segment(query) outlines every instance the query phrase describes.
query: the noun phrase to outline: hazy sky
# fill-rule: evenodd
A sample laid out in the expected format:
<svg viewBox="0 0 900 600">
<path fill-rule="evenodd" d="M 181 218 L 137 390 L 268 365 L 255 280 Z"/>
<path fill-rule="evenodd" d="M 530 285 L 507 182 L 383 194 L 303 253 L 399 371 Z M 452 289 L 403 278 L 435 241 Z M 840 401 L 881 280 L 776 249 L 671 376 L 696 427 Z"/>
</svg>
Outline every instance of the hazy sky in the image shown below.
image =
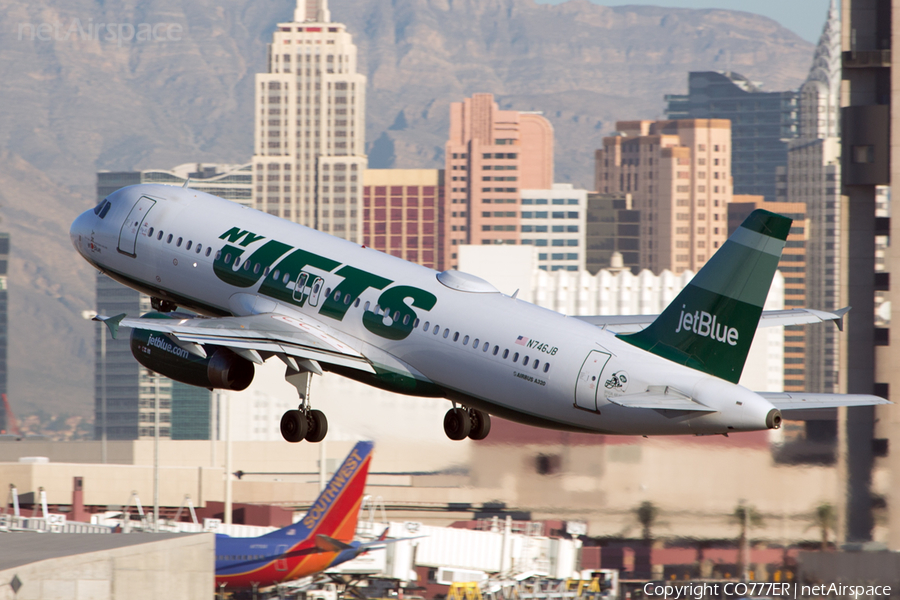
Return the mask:
<svg viewBox="0 0 900 600">
<path fill-rule="evenodd" d="M 719 8 L 757 13 L 771 18 L 810 42 L 817 42 L 825 21 L 830 0 L 623 0 L 590 0 L 596 4 L 613 6 L 643 4 L 648 5 L 689 8 Z M 539 3 L 558 4 L 566 0 L 535 0 Z"/>
</svg>

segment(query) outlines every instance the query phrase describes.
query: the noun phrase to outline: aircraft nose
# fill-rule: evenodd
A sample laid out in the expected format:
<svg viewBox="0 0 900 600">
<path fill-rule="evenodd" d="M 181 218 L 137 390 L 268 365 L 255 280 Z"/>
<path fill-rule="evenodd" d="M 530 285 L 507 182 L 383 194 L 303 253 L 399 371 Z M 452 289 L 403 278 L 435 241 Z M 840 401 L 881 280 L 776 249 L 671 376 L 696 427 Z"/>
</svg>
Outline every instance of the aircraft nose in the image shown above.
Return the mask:
<svg viewBox="0 0 900 600">
<path fill-rule="evenodd" d="M 76 250 L 83 254 L 84 241 L 90 238 L 92 229 L 91 224 L 94 217 L 93 210 L 88 210 L 78 216 L 73 222 L 70 228 L 70 238 Z"/>
</svg>

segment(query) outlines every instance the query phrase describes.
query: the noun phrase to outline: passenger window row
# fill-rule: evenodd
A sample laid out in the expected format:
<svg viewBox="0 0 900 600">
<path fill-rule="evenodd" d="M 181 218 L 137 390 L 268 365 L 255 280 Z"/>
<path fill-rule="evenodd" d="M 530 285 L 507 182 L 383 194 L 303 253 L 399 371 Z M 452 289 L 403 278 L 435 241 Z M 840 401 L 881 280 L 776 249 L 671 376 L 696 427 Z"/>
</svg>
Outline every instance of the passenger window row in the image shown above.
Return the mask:
<svg viewBox="0 0 900 600">
<path fill-rule="evenodd" d="M 166 239 L 164 243 L 171 244 L 174 238 L 173 234 L 169 234 L 166 237 L 163 230 L 157 231 L 152 227 L 150 227 L 147 233 L 148 238 L 152 238 L 155 231 L 156 231 L 156 239 L 162 242 L 164 235 Z M 193 247 L 196 254 L 201 254 L 203 248 L 202 244 L 198 243 L 194 245 L 192 240 L 188 240 L 185 246 L 185 250 L 191 250 Z M 178 237 L 176 241 L 176 247 L 181 247 L 184 240 L 182 237 Z M 211 255 L 212 247 L 206 246 L 205 256 L 208 257 Z"/>
<path fill-rule="evenodd" d="M 479 338 L 475 338 L 472 342 L 472 348 L 480 351 L 484 353 L 490 352 L 491 356 L 499 356 L 505 360 L 510 359 L 510 349 L 503 349 L 501 355 L 499 345 L 492 345 L 486 341 L 482 343 Z M 513 351 L 511 359 L 514 363 L 537 370 L 541 365 L 541 361 L 538 357 L 532 360 L 527 354 L 520 354 L 520 352 Z M 432 335 L 437 335 L 441 333 L 441 325 L 435 324 L 432 329 L 430 321 L 425 321 L 422 327 L 423 332 L 431 331 Z M 451 337 L 451 333 L 449 328 L 443 328 L 442 338 L 447 339 Z M 470 339 L 470 335 L 463 335 L 462 342 L 462 346 L 468 346 Z M 452 342 L 458 342 L 461 334 L 457 331 L 452 333 Z M 550 368 L 550 362 L 544 362 L 542 372 L 547 373 Z M 416 319 L 412 327 L 418 329 L 420 320 Z M 523 360 L 519 363 L 520 355 Z"/>
</svg>

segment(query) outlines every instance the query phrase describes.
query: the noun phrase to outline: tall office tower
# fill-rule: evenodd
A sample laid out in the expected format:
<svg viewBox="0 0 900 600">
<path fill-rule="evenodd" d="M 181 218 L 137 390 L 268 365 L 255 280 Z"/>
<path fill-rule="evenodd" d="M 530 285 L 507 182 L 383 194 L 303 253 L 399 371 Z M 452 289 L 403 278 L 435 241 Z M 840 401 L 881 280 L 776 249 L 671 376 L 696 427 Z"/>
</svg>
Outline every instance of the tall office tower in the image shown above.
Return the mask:
<svg viewBox="0 0 900 600">
<path fill-rule="evenodd" d="M 614 268 L 624 268 L 636 274 L 640 269 L 640 228 L 641 212 L 633 209 L 633 198 L 631 193 L 605 193 L 593 192 L 588 194 L 585 230 L 585 268 L 592 275 L 596 275 L 600 270 Z M 612 264 L 615 253 L 621 257 L 621 264 Z"/>
<path fill-rule="evenodd" d="M 103 198 L 122 187 L 142 183 L 159 183 L 181 186 L 190 179 L 189 188 L 201 191 L 251 207 L 252 173 L 251 164 L 236 165 L 212 163 L 185 163 L 169 169 L 150 169 L 139 171 L 115 172 L 102 171 L 98 173 L 98 198 Z"/>
<path fill-rule="evenodd" d="M 364 245 L 433 269 L 443 270 L 443 230 L 441 226 L 441 212 L 444 206 L 443 170 L 434 169 L 366 169 L 363 175 L 363 197 L 364 201 L 363 222 Z"/>
<path fill-rule="evenodd" d="M 98 326 L 96 335 L 95 404 L 95 437 L 100 440 L 105 428 L 107 440 L 149 439 L 154 436 L 155 403 L 158 397 L 160 407 L 160 437 L 167 439 L 209 439 L 210 391 L 156 376 L 137 362 L 132 355 L 128 335 L 112 340 L 106 328 Z M 245 205 L 249 202 L 252 179 L 250 165 L 231 165 L 187 163 L 168 170 L 156 169 L 128 172 L 99 172 L 97 180 L 98 201 L 124 186 L 145 183 L 161 183 L 181 186 L 190 178 L 189 186 Z M 102 274 L 97 274 L 97 313 L 108 315 L 125 313 L 138 316 L 152 310 L 149 297 L 116 282 Z"/>
<path fill-rule="evenodd" d="M 571 184 L 553 184 L 552 189 L 546 190 L 521 189 L 521 244 L 537 246 L 538 268 L 542 270 L 557 271 L 557 270 L 580 271 L 585 269 L 585 216 L 588 192 L 582 189 L 577 189 Z M 495 214 L 491 216 L 508 216 Z"/>
<path fill-rule="evenodd" d="M 171 439 L 171 430 L 173 387 L 178 384 L 165 377 L 158 377 L 137 362 L 130 351 L 130 335 L 121 335 L 116 339 L 111 338 L 106 326 L 98 326 L 96 330 L 95 409 L 95 439 L 101 439 L 105 426 L 106 438 L 112 440 L 152 439 L 154 435 L 155 404 L 158 398 L 160 410 L 160 438 Z M 96 309 L 98 314 L 113 315 L 125 313 L 129 315 L 139 316 L 151 311 L 150 299 L 136 291 L 125 287 L 99 272 L 96 281 L 97 304 Z M 208 403 L 209 391 L 203 390 L 206 394 Z M 105 336 L 105 343 L 99 336 Z"/>
<path fill-rule="evenodd" d="M 255 127 L 253 166 L 254 177 L 253 204 L 256 209 L 362 244 L 362 176 L 367 164 L 364 148 L 365 124 L 365 76 L 357 73 L 357 49 L 343 24 L 331 22 L 326 0 L 298 0 L 293 22 L 279 24 L 268 47 L 268 73 L 256 74 L 254 123 Z"/>
<path fill-rule="evenodd" d="M 634 210 L 641 210 L 640 235 L 640 266 L 659 273 L 668 268 L 678 275 L 686 269 L 696 273 L 727 237 L 727 205 L 732 195 L 730 122 L 720 119 L 687 119 L 670 121 L 637 121 L 617 122 L 617 135 L 603 138 L 604 147 L 595 153 L 595 189 L 602 193 L 632 193 Z"/>
<path fill-rule="evenodd" d="M 839 218 L 841 203 L 840 133 L 838 115 L 841 76 L 840 25 L 838 11 L 832 2 L 824 28 L 815 52 L 809 75 L 799 91 L 799 137 L 788 142 L 788 161 L 786 167 L 778 167 L 777 199 L 786 202 L 798 202 L 806 204 L 809 231 L 807 237 L 806 304 L 810 309 L 835 310 L 839 308 L 841 235 Z M 830 393 L 837 392 L 839 384 L 839 332 L 833 327 L 806 326 L 790 329 L 805 330 L 807 351 L 805 369 L 806 391 Z"/>
<path fill-rule="evenodd" d="M 760 85 L 735 72 L 690 72 L 688 85 L 689 90 L 687 95 L 666 95 L 667 106 L 666 116 L 671 119 L 729 119 L 732 125 L 732 173 L 734 180 L 734 193 L 744 195 L 763 195 L 766 201 L 776 201 L 776 168 L 787 164 L 787 140 L 797 136 L 797 121 L 798 95 L 797 91 L 763 92 Z"/>
<path fill-rule="evenodd" d="M 10 249 L 10 233 L 0 233 L 0 394 L 6 394 L 8 390 L 8 370 L 7 366 L 8 346 L 8 292 L 7 279 Z M 7 432 L 6 411 L 0 407 L 0 432 Z"/>
<path fill-rule="evenodd" d="M 553 181 L 553 129 L 549 121 L 539 114 L 499 109 L 491 94 L 476 94 L 471 98 L 451 104 L 449 140 L 446 145 L 444 234 L 446 239 L 444 268 L 452 268 L 458 265 L 456 247 L 461 244 L 516 244 L 519 240 L 519 205 L 521 189 L 551 189 Z"/>
<path fill-rule="evenodd" d="M 762 196 L 749 196 L 733 195 L 733 200 L 728 206 L 728 219 L 729 235 L 735 231 L 749 214 L 759 208 L 778 213 L 791 218 L 793 222 L 778 267 L 784 278 L 784 309 L 790 309 L 804 307 L 807 301 L 807 289 L 810 268 L 807 248 L 810 243 L 810 233 L 807 229 L 807 206 L 800 202 L 765 202 Z M 805 326 L 785 326 L 784 331 L 784 375 L 783 379 L 784 391 L 805 391 L 807 387 L 808 338 Z"/>
<path fill-rule="evenodd" d="M 892 93 L 893 36 L 900 33 L 891 0 L 841 0 L 841 22 L 842 77 L 841 88 L 841 171 L 842 193 L 840 224 L 843 233 L 841 243 L 840 305 L 853 307 L 846 317 L 841 343 L 841 389 L 850 393 L 875 393 L 895 402 L 894 406 L 846 409 L 841 452 L 847 502 L 843 512 L 843 533 L 848 541 L 871 541 L 874 529 L 873 500 L 875 492 L 888 503 L 888 547 L 900 551 L 900 416 L 896 403 L 900 402 L 900 318 L 878 328 L 874 319 L 876 291 L 887 291 L 893 306 L 900 306 L 899 286 L 887 277 L 900 260 L 900 219 L 876 216 L 879 186 L 891 186 L 891 197 L 900 197 L 900 137 L 900 94 Z M 876 273 L 876 236 L 890 236 L 891 242 L 886 259 L 887 272 Z M 872 470 L 880 456 L 889 472 L 882 489 L 873 489 Z"/>
</svg>

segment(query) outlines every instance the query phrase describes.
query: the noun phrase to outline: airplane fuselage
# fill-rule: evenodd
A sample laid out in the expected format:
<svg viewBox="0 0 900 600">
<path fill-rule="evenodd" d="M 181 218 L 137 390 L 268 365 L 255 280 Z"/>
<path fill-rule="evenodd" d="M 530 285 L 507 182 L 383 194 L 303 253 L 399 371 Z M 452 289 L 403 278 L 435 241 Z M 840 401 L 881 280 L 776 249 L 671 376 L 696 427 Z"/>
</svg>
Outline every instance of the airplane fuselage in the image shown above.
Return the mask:
<svg viewBox="0 0 900 600">
<path fill-rule="evenodd" d="M 598 327 L 502 294 L 481 280 L 456 272 L 438 272 L 195 190 L 149 184 L 125 188 L 111 195 L 111 206 L 99 215 L 88 210 L 71 227 L 74 246 L 96 268 L 123 284 L 209 316 L 240 316 L 269 313 L 311 322 L 370 359 L 376 375 L 332 367 L 341 374 L 400 393 L 444 397 L 505 418 L 556 429 L 613 434 L 712 434 L 764 429 L 772 404 L 745 388 L 647 352 Z M 615 403 L 618 397 L 652 390 L 671 390 L 710 407 L 709 412 L 636 408 Z M 742 331 L 686 308 L 677 326 L 711 337 L 716 343 L 730 344 L 753 331 Z"/>
</svg>

